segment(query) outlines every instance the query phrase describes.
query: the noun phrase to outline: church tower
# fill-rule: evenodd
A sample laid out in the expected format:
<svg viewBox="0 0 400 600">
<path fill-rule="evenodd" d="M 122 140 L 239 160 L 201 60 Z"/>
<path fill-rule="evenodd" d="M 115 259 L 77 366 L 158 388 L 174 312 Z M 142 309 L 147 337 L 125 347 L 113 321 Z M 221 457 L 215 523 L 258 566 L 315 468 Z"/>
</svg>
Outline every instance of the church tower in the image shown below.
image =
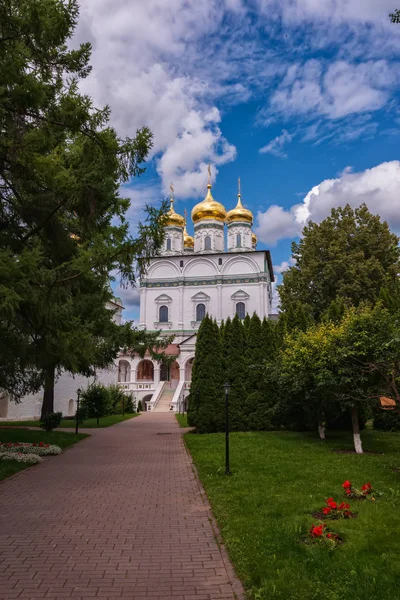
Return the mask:
<svg viewBox="0 0 400 600">
<path fill-rule="evenodd" d="M 194 253 L 213 253 L 224 252 L 224 225 L 227 213 L 223 205 L 216 201 L 211 194 L 211 170 L 209 165 L 208 172 L 208 177 L 207 194 L 204 200 L 195 206 L 192 211 L 191 215 L 194 225 Z"/>
<path fill-rule="evenodd" d="M 173 197 L 174 189 L 171 183 L 170 190 L 171 188 L 170 208 L 166 216 L 165 233 L 164 243 L 162 250 L 162 254 L 167 256 L 170 255 L 183 254 L 184 250 L 184 232 L 186 223 L 184 217 L 176 213 L 174 209 L 174 195 Z"/>
<path fill-rule="evenodd" d="M 240 177 L 238 180 L 238 199 L 236 207 L 228 212 L 226 220 L 228 231 L 228 238 L 227 240 L 228 252 L 242 252 L 244 251 L 255 250 L 257 240 L 256 235 L 252 233 L 253 215 L 250 210 L 246 209 L 242 204 L 241 200 Z"/>
</svg>

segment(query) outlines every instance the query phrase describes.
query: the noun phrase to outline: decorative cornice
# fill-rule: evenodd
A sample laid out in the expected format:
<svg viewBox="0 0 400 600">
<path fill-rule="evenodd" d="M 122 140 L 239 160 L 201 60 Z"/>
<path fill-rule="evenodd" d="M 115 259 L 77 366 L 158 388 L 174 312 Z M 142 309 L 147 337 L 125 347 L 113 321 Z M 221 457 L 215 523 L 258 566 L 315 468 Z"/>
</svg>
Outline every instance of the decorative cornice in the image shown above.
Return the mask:
<svg viewBox="0 0 400 600">
<path fill-rule="evenodd" d="M 183 286 L 188 287 L 193 287 L 209 285 L 215 285 L 220 284 L 225 285 L 249 283 L 250 284 L 264 282 L 269 282 L 268 273 L 262 273 L 253 276 L 239 277 L 221 276 L 211 279 L 191 279 L 180 281 L 175 280 L 153 281 L 142 281 L 140 284 L 141 287 L 150 288 L 167 288 Z"/>
<path fill-rule="evenodd" d="M 218 222 L 209 223 L 205 222 L 201 222 L 194 224 L 194 230 L 196 231 L 202 229 L 218 229 L 222 231 L 224 230 L 224 225 Z"/>
<path fill-rule="evenodd" d="M 250 229 L 252 228 L 252 225 L 250 223 L 242 221 L 236 221 L 232 222 L 227 225 L 228 229 L 228 230 L 233 227 L 238 226 L 243 227 L 241 226 L 246 227 Z"/>
<path fill-rule="evenodd" d="M 183 234 L 183 227 L 171 226 L 165 226 L 164 229 L 170 231 L 176 231 Z"/>
</svg>

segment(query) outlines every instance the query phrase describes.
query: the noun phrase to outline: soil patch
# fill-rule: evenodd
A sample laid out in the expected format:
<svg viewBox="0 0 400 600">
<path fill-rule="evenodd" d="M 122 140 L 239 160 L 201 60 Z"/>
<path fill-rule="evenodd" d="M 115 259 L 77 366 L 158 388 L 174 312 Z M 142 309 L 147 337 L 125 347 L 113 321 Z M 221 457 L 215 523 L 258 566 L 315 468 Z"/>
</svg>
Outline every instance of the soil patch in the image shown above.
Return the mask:
<svg viewBox="0 0 400 600">
<path fill-rule="evenodd" d="M 316 519 L 323 521 L 330 521 L 339 520 L 342 518 L 346 519 L 357 518 L 358 514 L 357 513 L 353 513 L 347 517 L 343 517 L 335 516 L 329 517 L 329 515 L 325 515 L 322 511 L 313 511 L 312 516 Z"/>
</svg>

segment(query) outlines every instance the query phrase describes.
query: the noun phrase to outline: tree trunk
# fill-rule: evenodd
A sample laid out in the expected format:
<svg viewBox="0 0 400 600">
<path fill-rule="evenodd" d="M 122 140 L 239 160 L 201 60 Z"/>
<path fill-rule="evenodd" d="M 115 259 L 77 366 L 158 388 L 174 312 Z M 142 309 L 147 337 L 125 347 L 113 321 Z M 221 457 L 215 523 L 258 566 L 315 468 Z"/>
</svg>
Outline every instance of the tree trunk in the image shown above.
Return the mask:
<svg viewBox="0 0 400 600">
<path fill-rule="evenodd" d="M 325 428 L 323 425 L 322 417 L 319 417 L 318 422 L 318 429 L 319 435 L 321 440 L 325 440 Z"/>
<path fill-rule="evenodd" d="M 55 366 L 53 365 L 46 369 L 45 374 L 45 381 L 44 388 L 43 401 L 41 413 L 42 418 L 47 414 L 54 412 L 54 395 L 55 373 Z"/>
<path fill-rule="evenodd" d="M 352 424 L 353 432 L 354 446 L 356 454 L 363 454 L 360 432 L 358 414 L 358 409 L 357 405 L 353 405 L 351 412 Z"/>
</svg>

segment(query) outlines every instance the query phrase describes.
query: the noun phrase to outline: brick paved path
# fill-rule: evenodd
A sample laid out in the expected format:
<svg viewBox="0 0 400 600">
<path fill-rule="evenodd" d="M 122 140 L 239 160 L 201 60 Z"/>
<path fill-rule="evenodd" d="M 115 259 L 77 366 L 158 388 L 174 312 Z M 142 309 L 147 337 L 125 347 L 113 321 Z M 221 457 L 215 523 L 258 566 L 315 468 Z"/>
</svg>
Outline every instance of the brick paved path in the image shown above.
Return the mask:
<svg viewBox="0 0 400 600">
<path fill-rule="evenodd" d="M 167 413 L 145 413 L 139 417 L 110 428 L 92 431 L 92 437 L 67 450 L 61 456 L 48 458 L 40 465 L 31 468 L 0 484 L 0 600 L 10 600 L 17 598 L 21 600 L 101 599 L 164 600 L 231 600 L 242 595 L 242 589 L 226 557 L 224 549 L 219 547 L 210 518 L 210 510 L 196 477 L 174 416 Z"/>
</svg>

